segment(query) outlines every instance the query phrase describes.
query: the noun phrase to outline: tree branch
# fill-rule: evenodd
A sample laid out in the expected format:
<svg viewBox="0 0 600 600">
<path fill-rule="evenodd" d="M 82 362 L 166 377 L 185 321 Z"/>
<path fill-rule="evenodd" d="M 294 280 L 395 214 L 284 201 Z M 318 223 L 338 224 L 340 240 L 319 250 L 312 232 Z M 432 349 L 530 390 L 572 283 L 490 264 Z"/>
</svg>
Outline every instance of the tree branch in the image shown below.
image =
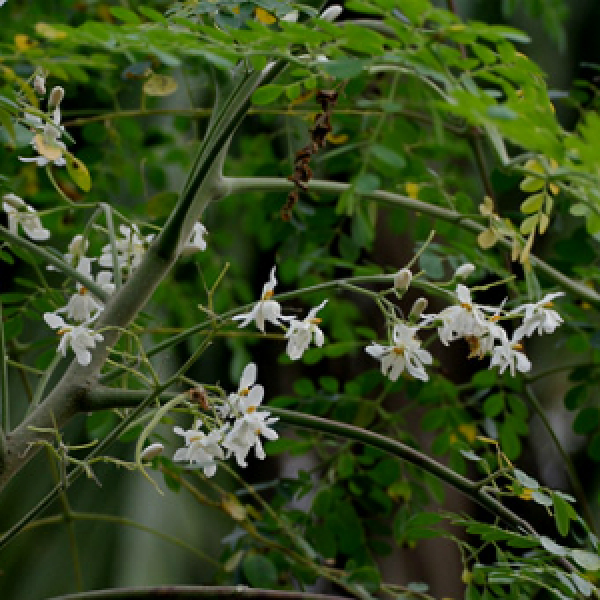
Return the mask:
<svg viewBox="0 0 600 600">
<path fill-rule="evenodd" d="M 456 211 L 417 200 L 403 195 L 381 190 L 367 192 L 354 192 L 358 195 L 390 206 L 401 207 L 452 223 L 476 234 L 482 233 L 486 228 Z M 541 259 L 531 253 L 530 258 L 531 264 L 556 283 L 573 294 L 600 309 L 600 294 L 582 283 L 573 280 L 562 273 Z M 249 191 L 289 191 L 294 185 L 285 178 L 253 177 L 223 177 L 223 184 L 227 190 L 227 194 L 241 193 Z M 311 180 L 309 186 L 310 191 L 336 194 L 340 194 L 350 189 L 351 184 L 322 180 Z M 497 243 L 511 250 L 511 243 L 503 239 L 499 239 Z"/>
<path fill-rule="evenodd" d="M 414 448 L 403 443 L 374 432 L 348 424 L 290 410 L 268 406 L 268 410 L 279 417 L 282 422 L 312 430 L 326 433 L 352 440 L 377 448 L 414 465 L 433 475 L 464 494 L 518 530 L 523 530 L 530 534 L 537 535 L 531 525 L 508 509 L 498 500 L 483 490 L 479 484 L 466 478 Z M 107 408 L 136 406 L 148 394 L 139 390 L 125 390 L 100 386 L 87 394 L 84 410 L 98 410 Z M 160 394 L 163 402 L 173 397 L 172 393 Z"/>
<path fill-rule="evenodd" d="M 150 600 L 157 598 L 164 600 L 176 600 L 186 598 L 201 598 L 227 600 L 347 600 L 347 597 L 334 596 L 308 592 L 251 588 L 240 585 L 234 586 L 174 586 L 118 588 L 106 590 L 97 590 L 56 597 L 50 600 L 98 600 L 102 599 L 119 600 L 139 599 Z"/>
</svg>

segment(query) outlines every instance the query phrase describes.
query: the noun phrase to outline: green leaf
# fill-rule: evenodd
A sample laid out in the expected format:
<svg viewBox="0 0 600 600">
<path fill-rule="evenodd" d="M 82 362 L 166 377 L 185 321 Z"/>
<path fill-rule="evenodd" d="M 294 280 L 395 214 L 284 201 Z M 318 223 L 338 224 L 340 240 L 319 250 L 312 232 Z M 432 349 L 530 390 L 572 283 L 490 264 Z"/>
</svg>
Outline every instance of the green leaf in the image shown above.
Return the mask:
<svg viewBox="0 0 600 600">
<path fill-rule="evenodd" d="M 368 193 L 377 189 L 380 187 L 380 179 L 376 175 L 364 173 L 356 177 L 353 181 L 353 186 L 356 193 Z"/>
<path fill-rule="evenodd" d="M 114 6 L 109 8 L 110 13 L 115 17 L 127 23 L 137 25 L 141 23 L 140 18 L 132 11 L 128 9 L 121 7 Z"/>
<path fill-rule="evenodd" d="M 504 407 L 504 395 L 501 391 L 488 397 L 485 401 L 483 407 L 483 411 L 486 416 L 492 418 L 497 416 L 503 411 Z"/>
<path fill-rule="evenodd" d="M 348 453 L 343 453 L 338 460 L 337 471 L 339 478 L 348 478 L 353 474 L 354 470 L 354 456 Z"/>
<path fill-rule="evenodd" d="M 260 588 L 269 589 L 274 587 L 277 583 L 278 576 L 277 571 L 272 561 L 268 558 L 262 555 L 253 553 L 248 553 L 244 559 L 242 565 L 242 569 L 245 577 L 250 585 L 256 588 Z"/>
<path fill-rule="evenodd" d="M 556 494 L 552 494 L 554 513 L 554 517 L 558 532 L 564 537 L 569 533 L 570 521 L 571 507 L 565 500 Z"/>
<path fill-rule="evenodd" d="M 326 73 L 338 79 L 349 79 L 355 77 L 361 73 L 365 65 L 368 64 L 367 61 L 360 60 L 353 58 L 344 58 L 342 59 L 332 60 L 322 64 L 321 67 Z"/>
<path fill-rule="evenodd" d="M 527 176 L 521 183 L 519 187 L 523 191 L 529 193 L 537 192 L 538 191 L 545 187 L 545 179 L 541 177 Z"/>
<path fill-rule="evenodd" d="M 514 472 L 515 477 L 520 484 L 524 487 L 532 490 L 536 490 L 539 488 L 539 484 L 536 480 L 515 467 Z"/>
<path fill-rule="evenodd" d="M 106 410 L 96 412 L 87 417 L 85 425 L 88 436 L 90 440 L 95 440 L 104 438 L 116 425 L 118 420 L 115 414 L 112 411 Z"/>
<path fill-rule="evenodd" d="M 271 103 L 278 99 L 284 90 L 284 86 L 277 84 L 269 84 L 259 88 L 253 93 L 252 98 L 253 103 L 257 105 L 266 105 Z"/>
<path fill-rule="evenodd" d="M 495 119 L 502 120 L 514 120 L 518 118 L 518 114 L 508 107 L 504 105 L 490 105 L 487 110 L 487 115 Z"/>
<path fill-rule="evenodd" d="M 67 151 L 64 156 L 66 160 L 67 172 L 75 184 L 85 192 L 89 191 L 91 188 L 91 178 L 87 168 L 83 162 L 69 153 Z"/>
<path fill-rule="evenodd" d="M 535 214 L 528 217 L 522 222 L 520 226 L 520 230 L 523 235 L 527 235 L 533 231 L 537 225 L 539 220 L 539 214 Z"/>
<path fill-rule="evenodd" d="M 149 7 L 143 6 L 138 6 L 137 9 L 139 13 L 145 16 L 149 19 L 155 22 L 161 23 L 168 26 L 168 20 L 160 13 L 154 9 Z"/>
<path fill-rule="evenodd" d="M 524 214 L 528 214 L 536 212 L 540 210 L 544 202 L 545 198 L 545 193 L 541 192 L 530 196 L 522 202 L 520 209 Z"/>
<path fill-rule="evenodd" d="M 402 169 L 406 164 L 404 157 L 388 147 L 376 144 L 371 147 L 371 152 L 375 157 L 391 167 L 399 169 Z"/>
<path fill-rule="evenodd" d="M 573 423 L 573 432 L 580 434 L 586 434 L 591 432 L 597 428 L 600 422 L 600 412 L 596 406 L 590 406 L 589 407 L 583 408 L 577 415 Z"/>
<path fill-rule="evenodd" d="M 379 589 L 381 581 L 381 578 L 377 569 L 370 566 L 362 566 L 351 573 L 347 580 L 349 583 L 358 584 L 368 592 L 373 593 Z"/>
</svg>

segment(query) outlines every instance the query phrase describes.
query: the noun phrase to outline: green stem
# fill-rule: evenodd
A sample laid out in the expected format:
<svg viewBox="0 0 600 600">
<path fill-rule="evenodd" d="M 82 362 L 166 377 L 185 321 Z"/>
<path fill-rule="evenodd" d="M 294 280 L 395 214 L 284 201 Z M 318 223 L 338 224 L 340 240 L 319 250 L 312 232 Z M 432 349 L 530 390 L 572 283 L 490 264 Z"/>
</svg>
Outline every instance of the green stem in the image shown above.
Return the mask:
<svg viewBox="0 0 600 600">
<path fill-rule="evenodd" d="M 397 207 L 401 207 L 452 223 L 476 234 L 482 233 L 486 228 L 456 211 L 430 204 L 398 194 L 381 190 L 377 190 L 360 194 L 366 198 L 375 200 L 384 204 Z M 556 283 L 573 294 L 600 309 L 600 294 L 582 283 L 573 280 L 562 273 L 541 259 L 532 254 L 530 258 L 531 264 Z M 255 177 L 223 177 L 223 185 L 227 188 L 228 194 L 241 193 L 249 191 L 289 191 L 294 185 L 285 178 Z M 350 184 L 323 180 L 311 180 L 309 185 L 311 191 L 335 194 L 339 195 L 350 188 Z M 497 243 L 510 250 L 511 246 L 510 242 L 500 238 Z"/>
<path fill-rule="evenodd" d="M 94 280 L 84 275 L 68 264 L 62 259 L 38 245 L 31 242 L 11 232 L 3 226 L 0 226 L 0 239 L 7 241 L 11 245 L 28 251 L 48 264 L 52 265 L 66 275 L 71 277 L 85 287 L 98 298 L 103 301 L 107 301 L 108 295 Z"/>
<path fill-rule="evenodd" d="M 355 426 L 289 410 L 269 406 L 268 409 L 275 415 L 279 416 L 282 422 L 333 435 L 360 442 L 379 449 L 419 467 L 460 491 L 517 529 L 523 529 L 531 534 L 536 534 L 531 525 L 502 505 L 499 501 L 480 489 L 480 483 L 471 481 L 412 447 L 374 432 L 359 428 Z M 117 404 L 122 407 L 135 406 L 143 396 L 143 392 L 134 390 L 121 390 L 99 386 L 88 393 L 85 410 L 97 410 Z M 163 398 L 173 398 L 172 393 Z"/>
</svg>

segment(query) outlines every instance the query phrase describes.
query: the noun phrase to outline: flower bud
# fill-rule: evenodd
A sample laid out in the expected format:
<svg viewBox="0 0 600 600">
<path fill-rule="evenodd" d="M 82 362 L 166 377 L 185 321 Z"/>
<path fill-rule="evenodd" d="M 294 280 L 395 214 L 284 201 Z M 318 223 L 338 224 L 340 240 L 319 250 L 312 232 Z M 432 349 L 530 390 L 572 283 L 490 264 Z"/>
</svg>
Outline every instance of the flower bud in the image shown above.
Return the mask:
<svg viewBox="0 0 600 600">
<path fill-rule="evenodd" d="M 471 263 L 465 263 L 456 269 L 454 276 L 456 278 L 467 279 L 475 270 L 475 266 Z"/>
<path fill-rule="evenodd" d="M 22 210 L 27 204 L 18 196 L 12 193 L 7 193 L 2 196 L 3 203 L 5 203 L 13 208 L 17 210 Z"/>
<path fill-rule="evenodd" d="M 159 443 L 153 443 L 144 449 L 141 454 L 141 460 L 150 461 L 157 456 L 163 453 L 164 448 L 163 444 Z"/>
<path fill-rule="evenodd" d="M 34 78 L 33 85 L 34 89 L 38 94 L 43 95 L 46 93 L 45 84 L 45 79 L 44 77 L 40 75 L 36 75 Z"/>
<path fill-rule="evenodd" d="M 407 290 L 410 285 L 412 278 L 412 274 L 410 270 L 406 268 L 403 268 L 396 273 L 393 278 L 393 282 L 394 288 L 398 290 L 403 291 Z"/>
<path fill-rule="evenodd" d="M 296 23 L 298 19 L 299 15 L 298 10 L 294 10 L 289 13 L 285 14 L 281 19 L 283 21 Z"/>
<path fill-rule="evenodd" d="M 61 102 L 64 97 L 65 92 L 63 88 L 59 86 L 55 86 L 51 92 L 48 100 L 48 104 L 49 108 L 53 108 L 59 106 Z"/>
<path fill-rule="evenodd" d="M 337 5 L 332 5 L 323 11 L 323 12 L 319 17 L 330 22 L 334 21 L 339 17 L 343 10 L 341 6 Z"/>
<path fill-rule="evenodd" d="M 421 315 L 426 308 L 427 308 L 428 302 L 426 298 L 420 297 L 414 303 L 411 309 L 409 316 L 410 319 L 416 321 Z"/>
</svg>

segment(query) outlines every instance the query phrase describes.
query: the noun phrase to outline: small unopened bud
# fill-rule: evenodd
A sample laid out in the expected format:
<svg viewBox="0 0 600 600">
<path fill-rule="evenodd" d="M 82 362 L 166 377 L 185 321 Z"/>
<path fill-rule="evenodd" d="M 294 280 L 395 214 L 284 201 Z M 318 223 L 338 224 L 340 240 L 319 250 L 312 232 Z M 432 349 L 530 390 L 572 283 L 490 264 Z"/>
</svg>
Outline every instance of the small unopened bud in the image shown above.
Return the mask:
<svg viewBox="0 0 600 600">
<path fill-rule="evenodd" d="M 342 12 L 342 7 L 338 5 L 332 5 L 323 11 L 319 18 L 332 22 L 338 18 Z"/>
<path fill-rule="evenodd" d="M 46 93 L 45 84 L 45 78 L 38 74 L 34 78 L 33 85 L 34 89 L 38 94 L 43 95 Z"/>
<path fill-rule="evenodd" d="M 475 271 L 475 266 L 471 263 L 465 263 L 456 269 L 454 276 L 456 278 L 466 279 L 468 277 Z"/>
<path fill-rule="evenodd" d="M 209 397 L 204 387 L 198 385 L 198 387 L 190 389 L 188 393 L 192 402 L 198 404 L 202 409 L 207 410 L 209 409 Z"/>
<path fill-rule="evenodd" d="M 410 285 L 412 278 L 412 274 L 410 270 L 405 267 L 397 272 L 394 276 L 393 280 L 394 288 L 398 290 L 403 291 L 407 290 Z"/>
<path fill-rule="evenodd" d="M 59 86 L 55 86 L 51 92 L 48 100 L 48 104 L 49 108 L 53 108 L 59 106 L 63 98 L 64 98 L 65 92 L 63 88 Z"/>
<path fill-rule="evenodd" d="M 141 454 L 141 459 L 145 461 L 150 461 L 157 456 L 161 455 L 165 447 L 160 443 L 153 443 L 144 449 Z"/>
<path fill-rule="evenodd" d="M 420 297 L 414 303 L 411 309 L 409 316 L 410 320 L 416 320 L 420 317 L 423 312 L 427 307 L 428 303 L 427 299 Z"/>
<path fill-rule="evenodd" d="M 9 205 L 13 208 L 17 210 L 21 210 L 25 206 L 25 202 L 18 196 L 12 193 L 7 193 L 2 196 L 3 203 L 5 203 Z"/>
</svg>

